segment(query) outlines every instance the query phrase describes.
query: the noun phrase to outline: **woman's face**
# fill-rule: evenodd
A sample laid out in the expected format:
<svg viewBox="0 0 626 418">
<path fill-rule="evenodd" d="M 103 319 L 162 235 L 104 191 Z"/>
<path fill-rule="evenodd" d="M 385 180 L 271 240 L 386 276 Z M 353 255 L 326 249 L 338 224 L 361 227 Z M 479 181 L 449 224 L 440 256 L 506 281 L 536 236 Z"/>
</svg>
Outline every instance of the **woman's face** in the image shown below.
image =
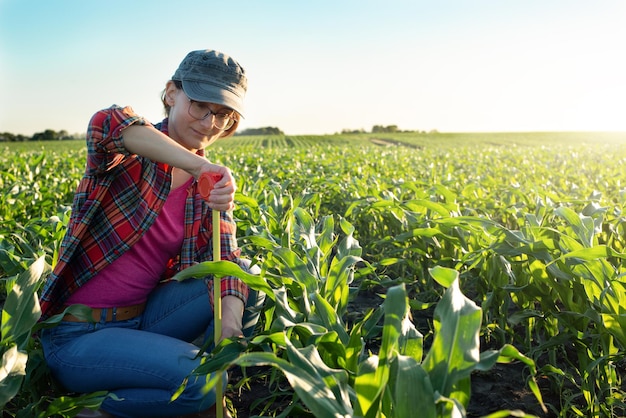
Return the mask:
<svg viewBox="0 0 626 418">
<path fill-rule="evenodd" d="M 224 131 L 213 126 L 213 117 L 208 117 L 204 119 L 196 119 L 189 114 L 190 100 L 182 89 L 178 89 L 171 80 L 166 87 L 166 98 L 167 102 L 170 107 L 168 124 L 169 136 L 187 149 L 194 151 L 205 148 L 224 135 Z M 232 110 L 222 105 L 210 103 L 205 104 L 213 113 L 220 112 L 229 112 Z"/>
</svg>

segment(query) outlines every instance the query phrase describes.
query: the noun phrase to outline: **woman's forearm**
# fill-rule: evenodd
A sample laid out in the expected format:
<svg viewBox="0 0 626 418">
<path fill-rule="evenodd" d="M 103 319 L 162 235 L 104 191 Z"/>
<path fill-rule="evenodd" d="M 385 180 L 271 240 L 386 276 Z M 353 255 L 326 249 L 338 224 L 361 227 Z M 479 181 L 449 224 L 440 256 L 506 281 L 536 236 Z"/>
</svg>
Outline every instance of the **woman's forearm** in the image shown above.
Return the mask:
<svg viewBox="0 0 626 418">
<path fill-rule="evenodd" d="M 123 134 L 124 145 L 129 152 L 185 170 L 196 178 L 204 171 L 208 171 L 206 166 L 210 163 L 205 158 L 186 149 L 168 136 L 151 126 L 145 125 L 133 125 L 124 129 Z"/>
<path fill-rule="evenodd" d="M 204 157 L 188 150 L 169 137 L 152 126 L 133 125 L 124 129 L 123 134 L 124 147 L 130 152 L 183 170 L 197 178 L 204 172 L 210 172 L 219 174 L 221 178 L 214 186 L 207 202 L 211 208 L 222 211 L 232 210 L 236 186 L 235 181 L 229 169 L 223 166 L 211 163 Z"/>
</svg>

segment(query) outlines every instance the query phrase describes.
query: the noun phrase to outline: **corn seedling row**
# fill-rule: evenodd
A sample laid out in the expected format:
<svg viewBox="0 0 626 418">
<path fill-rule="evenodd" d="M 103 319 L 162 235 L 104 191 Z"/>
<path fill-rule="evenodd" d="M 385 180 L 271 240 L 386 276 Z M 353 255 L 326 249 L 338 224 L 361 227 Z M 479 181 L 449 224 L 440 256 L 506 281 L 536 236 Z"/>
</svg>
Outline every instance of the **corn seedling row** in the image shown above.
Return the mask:
<svg viewBox="0 0 626 418">
<path fill-rule="evenodd" d="M 238 180 L 236 216 L 243 253 L 261 267 L 261 275 L 249 275 L 226 262 L 203 263 L 178 274 L 177 280 L 192 280 L 198 276 L 234 274 L 268 296 L 258 331 L 246 345 L 227 340 L 217 346 L 196 373 L 202 374 L 235 366 L 268 368 L 290 399 L 280 412 L 272 412 L 271 403 L 259 409 L 282 416 L 409 417 L 419 408 L 424 417 L 465 416 L 471 397 L 471 376 L 501 363 L 517 362 L 526 366 L 524 378 L 539 407 L 557 416 L 616 417 L 625 415 L 623 374 L 626 343 L 626 282 L 624 278 L 626 189 L 620 183 L 626 155 L 626 142 L 616 134 L 424 134 L 338 135 L 322 137 L 237 137 L 208 154 L 209 158 L 231 167 Z M 0 207 L 0 279 L 3 286 L 1 404 L 9 416 L 73 416 L 84 407 L 97 407 L 107 393 L 67 396 L 49 378 L 34 331 L 43 326 L 54 326 L 60 316 L 40 324 L 36 295 L 54 262 L 75 187 L 85 166 L 81 143 L 68 142 L 52 148 L 38 144 L 10 144 L 0 160 L 2 203 Z M 380 304 L 355 311 L 354 299 L 365 291 L 380 295 Z M 489 416 L 531 416 L 523 411 L 503 409 Z M 430 318 L 428 327 L 418 327 L 412 319 L 417 314 Z M 557 394 L 558 402 L 544 402 L 545 391 Z M 77 315 L 88 314 L 72 306 Z M 539 379 L 550 382 L 540 388 Z"/>
</svg>

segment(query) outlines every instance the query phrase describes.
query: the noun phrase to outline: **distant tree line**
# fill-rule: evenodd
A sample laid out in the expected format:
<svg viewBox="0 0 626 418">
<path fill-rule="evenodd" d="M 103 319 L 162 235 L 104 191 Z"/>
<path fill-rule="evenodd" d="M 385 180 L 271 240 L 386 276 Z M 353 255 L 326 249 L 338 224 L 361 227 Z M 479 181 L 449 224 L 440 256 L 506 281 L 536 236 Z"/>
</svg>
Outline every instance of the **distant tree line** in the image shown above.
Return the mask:
<svg viewBox="0 0 626 418">
<path fill-rule="evenodd" d="M 380 125 L 374 125 L 372 128 L 371 133 L 397 133 L 408 132 L 427 133 L 434 134 L 439 132 L 436 130 L 432 130 L 428 132 L 424 131 L 400 130 L 397 125 L 390 125 L 386 126 Z M 355 130 L 351 130 L 345 129 L 340 132 L 343 134 L 353 134 L 368 133 L 365 129 Z"/>
<path fill-rule="evenodd" d="M 245 129 L 241 131 L 237 131 L 235 135 L 284 135 L 283 131 L 276 127 L 264 127 L 260 128 L 251 128 Z"/>
<path fill-rule="evenodd" d="M 69 134 L 66 130 L 56 131 L 49 129 L 42 132 L 38 132 L 29 137 L 25 135 L 20 134 L 16 134 L 5 132 L 0 133 L 0 142 L 12 142 L 35 141 L 50 141 L 63 140 L 82 139 L 84 136 L 84 134 Z"/>
</svg>

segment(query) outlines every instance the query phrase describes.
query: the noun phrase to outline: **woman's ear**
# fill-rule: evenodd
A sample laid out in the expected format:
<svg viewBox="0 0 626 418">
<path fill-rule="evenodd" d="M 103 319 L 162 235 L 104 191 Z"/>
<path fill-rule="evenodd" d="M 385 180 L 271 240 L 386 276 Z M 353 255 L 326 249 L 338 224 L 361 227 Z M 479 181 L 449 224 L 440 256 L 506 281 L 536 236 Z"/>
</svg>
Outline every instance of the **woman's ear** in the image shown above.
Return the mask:
<svg viewBox="0 0 626 418">
<path fill-rule="evenodd" d="M 165 94 L 165 100 L 168 106 L 172 107 L 174 105 L 176 96 L 179 91 L 177 87 L 175 85 L 174 81 L 170 80 L 166 83 Z"/>
<path fill-rule="evenodd" d="M 230 137 L 234 135 L 237 129 L 239 124 L 239 120 L 236 120 L 234 125 L 229 129 L 225 131 L 224 131 L 220 134 L 220 138 L 225 138 Z"/>
</svg>

